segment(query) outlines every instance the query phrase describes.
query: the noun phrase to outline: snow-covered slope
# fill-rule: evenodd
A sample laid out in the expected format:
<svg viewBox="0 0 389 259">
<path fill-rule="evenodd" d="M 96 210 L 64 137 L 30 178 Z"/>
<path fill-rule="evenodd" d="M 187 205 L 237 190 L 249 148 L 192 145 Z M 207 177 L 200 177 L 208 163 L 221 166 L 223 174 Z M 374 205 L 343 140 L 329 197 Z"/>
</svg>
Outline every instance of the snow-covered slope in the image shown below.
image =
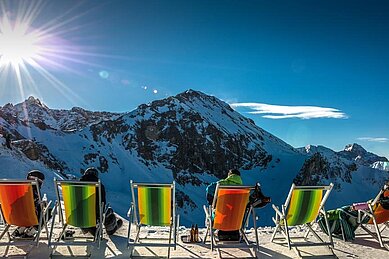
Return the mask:
<svg viewBox="0 0 389 259">
<path fill-rule="evenodd" d="M 371 167 L 376 169 L 385 171 L 389 171 L 389 162 L 381 161 L 378 161 L 374 162 L 371 166 Z"/>
<path fill-rule="evenodd" d="M 133 111 L 122 114 L 115 114 L 104 112 L 89 112 L 77 107 L 70 110 L 52 110 L 33 97 L 18 105 L 7 104 L 0 109 L 0 133 L 10 132 L 13 137 L 13 151 L 1 146 L 1 177 L 23 177 L 28 170 L 35 168 L 42 169 L 50 180 L 56 175 L 63 177 L 69 174 L 79 177 L 84 168 L 94 166 L 100 170 L 102 180 L 108 190 L 108 198 L 113 206 L 121 215 L 125 215 L 130 202 L 129 180 L 148 182 L 177 182 L 177 200 L 183 224 L 197 223 L 201 224 L 205 221 L 201 206 L 206 203 L 205 188 L 209 183 L 225 176 L 229 168 L 240 168 L 245 185 L 261 182 L 265 194 L 270 195 L 275 203 L 281 204 L 285 198 L 292 182 L 324 184 L 331 181 L 336 183 L 337 198 L 332 200 L 332 207 L 352 202 L 351 196 L 345 194 L 363 186 L 364 191 L 358 193 L 357 200 L 368 199 L 378 190 L 388 172 L 374 169 L 356 161 L 353 156 L 348 156 L 324 147 L 311 147 L 303 149 L 296 149 L 254 124 L 254 122 L 235 111 L 227 104 L 216 98 L 194 90 L 189 90 L 175 96 L 141 105 Z M 270 224 L 270 208 L 261 210 L 262 225 Z M 46 180 L 45 186 L 50 191 L 52 182 Z M 361 161 L 370 161 L 373 154 L 369 153 L 369 158 Z"/>
</svg>

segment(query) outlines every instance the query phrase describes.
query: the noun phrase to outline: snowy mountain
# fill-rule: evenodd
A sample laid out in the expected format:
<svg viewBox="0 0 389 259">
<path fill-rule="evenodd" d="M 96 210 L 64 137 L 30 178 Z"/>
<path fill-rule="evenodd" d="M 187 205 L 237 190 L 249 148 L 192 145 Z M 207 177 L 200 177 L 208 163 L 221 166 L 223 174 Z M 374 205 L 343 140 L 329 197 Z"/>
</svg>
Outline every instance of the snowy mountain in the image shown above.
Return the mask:
<svg viewBox="0 0 389 259">
<path fill-rule="evenodd" d="M 31 123 L 42 130 L 48 129 L 66 131 L 79 130 L 103 120 L 113 119 L 119 116 L 121 114 L 105 112 L 96 112 L 88 111 L 78 107 L 75 107 L 70 110 L 60 110 L 50 109 L 38 99 L 31 96 L 22 103 L 15 105 L 11 104 L 7 104 L 3 107 L 0 107 L 0 116 L 10 124 L 19 122 L 25 124 L 26 126 Z"/>
<path fill-rule="evenodd" d="M 385 161 L 376 161 L 378 162 L 374 162 L 371 166 L 371 167 L 376 169 L 385 171 L 389 171 L 389 162 Z"/>
<path fill-rule="evenodd" d="M 69 110 L 54 110 L 49 108 L 39 100 L 31 97 L 21 104 L 0 106 L 0 134 L 12 133 L 12 150 L 0 145 L 0 153 L 1 177 L 13 177 L 23 178 L 29 169 L 38 168 L 46 174 L 47 178 L 72 176 L 79 177 L 84 169 L 92 165 L 100 170 L 102 180 L 107 189 L 109 201 L 118 212 L 124 216 L 130 203 L 129 180 L 148 182 L 177 182 L 177 201 L 184 224 L 197 223 L 202 224 L 204 217 L 201 207 L 206 203 L 205 188 L 209 183 L 225 176 L 229 168 L 240 168 L 245 185 L 261 182 L 265 194 L 270 195 L 276 204 L 281 204 L 285 199 L 290 186 L 293 181 L 300 184 L 325 184 L 331 182 L 336 184 L 336 198 L 329 200 L 331 206 L 338 206 L 352 202 L 349 192 L 358 193 L 357 201 L 369 199 L 374 195 L 389 173 L 369 167 L 375 161 L 388 161 L 369 152 L 364 153 L 354 143 L 349 151 L 335 152 L 328 148 L 311 146 L 301 149 L 296 149 L 258 126 L 251 120 L 241 115 L 224 102 L 216 98 L 194 90 L 189 90 L 174 96 L 141 105 L 131 112 L 120 114 L 104 112 L 92 112 L 77 108 Z M 270 207 L 260 211 L 263 225 L 270 224 Z M 46 192 L 54 198 L 50 180 L 45 183 Z M 364 191 L 354 192 L 362 186 Z"/>
</svg>

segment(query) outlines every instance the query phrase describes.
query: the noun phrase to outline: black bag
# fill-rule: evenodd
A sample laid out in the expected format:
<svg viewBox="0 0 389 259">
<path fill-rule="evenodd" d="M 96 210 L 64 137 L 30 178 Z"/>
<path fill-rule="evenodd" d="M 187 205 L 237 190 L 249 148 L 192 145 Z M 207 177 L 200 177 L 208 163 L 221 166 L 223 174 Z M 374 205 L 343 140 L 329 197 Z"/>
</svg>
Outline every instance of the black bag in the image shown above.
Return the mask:
<svg viewBox="0 0 389 259">
<path fill-rule="evenodd" d="M 240 235 L 239 230 L 230 231 L 226 231 L 218 230 L 217 236 L 218 236 L 219 241 L 239 241 L 240 239 Z"/>
<path fill-rule="evenodd" d="M 106 231 L 108 235 L 112 235 L 116 231 L 118 227 L 117 226 L 117 220 L 112 208 L 110 206 L 107 210 L 105 217 L 105 221 L 104 224 Z"/>
<path fill-rule="evenodd" d="M 385 192 L 381 194 L 379 201 L 379 202 L 381 205 L 385 210 L 389 210 L 389 196 L 385 196 L 385 194 L 386 190 Z"/>
<path fill-rule="evenodd" d="M 271 198 L 267 196 L 264 195 L 261 189 L 260 183 L 256 183 L 254 191 L 251 194 L 250 193 L 248 206 L 252 206 L 255 208 L 261 208 L 265 206 L 271 202 Z"/>
</svg>

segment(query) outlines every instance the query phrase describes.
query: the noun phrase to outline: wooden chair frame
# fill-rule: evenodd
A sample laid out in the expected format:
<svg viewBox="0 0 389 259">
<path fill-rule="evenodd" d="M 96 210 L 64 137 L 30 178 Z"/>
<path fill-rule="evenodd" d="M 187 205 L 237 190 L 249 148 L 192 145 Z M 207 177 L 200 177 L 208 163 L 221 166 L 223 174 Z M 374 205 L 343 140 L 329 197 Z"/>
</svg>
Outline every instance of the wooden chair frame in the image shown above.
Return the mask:
<svg viewBox="0 0 389 259">
<path fill-rule="evenodd" d="M 52 248 L 51 257 L 55 252 L 57 246 L 82 246 L 86 245 L 87 247 L 95 245 L 97 242 L 97 247 L 100 248 L 100 244 L 103 237 L 103 227 L 105 219 L 105 215 L 104 206 L 105 206 L 102 202 L 101 188 L 101 184 L 100 180 L 97 182 L 75 181 L 58 180 L 54 179 L 54 184 L 57 198 L 54 209 L 53 208 L 52 223 L 49 238 L 48 246 Z M 96 219 L 100 218 L 96 224 L 96 231 L 95 235 L 91 241 L 86 237 L 79 237 L 82 239 L 86 239 L 86 241 L 70 241 L 63 237 L 67 228 L 69 225 L 64 218 L 62 205 L 63 206 L 60 193 L 60 188 L 62 193 L 62 184 L 68 184 L 78 186 L 86 186 L 90 185 L 94 186 L 98 188 L 96 192 L 99 206 L 99 216 L 98 218 L 96 214 Z M 60 233 L 56 240 L 52 241 L 53 237 L 53 233 L 54 225 L 57 214 L 59 215 L 59 221 L 61 222 L 62 228 Z M 90 251 L 88 251 L 88 256 L 90 256 Z M 74 239 L 78 239 L 75 236 Z M 60 240 L 63 238 L 63 241 Z"/>
<path fill-rule="evenodd" d="M 285 203 L 281 206 L 281 210 L 277 206 L 273 204 L 272 206 L 275 211 L 275 218 L 273 217 L 272 219 L 276 226 L 274 231 L 270 240 L 272 243 L 276 238 L 276 234 L 280 231 L 287 242 L 289 249 L 295 248 L 294 249 L 298 256 L 301 256 L 299 250 L 298 252 L 297 247 L 310 246 L 327 246 L 331 253 L 333 253 L 332 249 L 333 245 L 333 240 L 331 234 L 328 235 L 329 239 L 326 243 L 316 232 L 312 224 L 316 221 L 317 217 L 312 222 L 308 222 L 304 224 L 308 229 L 304 235 L 304 240 L 307 240 L 309 233 L 312 233 L 315 237 L 321 243 L 310 243 L 306 242 L 302 243 L 292 243 L 291 238 L 289 234 L 289 229 L 287 217 L 287 212 L 291 201 L 293 190 L 324 190 L 325 192 L 323 196 L 319 207 L 319 211 L 318 216 L 321 212 L 325 219 L 326 227 L 329 234 L 331 232 L 326 212 L 324 205 L 328 198 L 333 186 L 332 182 L 329 186 L 297 186 L 293 183 L 288 195 Z"/>
<path fill-rule="evenodd" d="M 145 247 L 168 247 L 168 258 L 170 258 L 170 248 L 172 247 L 176 250 L 179 221 L 179 215 L 176 215 L 175 185 L 174 181 L 170 184 L 144 183 L 134 183 L 131 179 L 130 183 L 132 199 L 131 205 L 127 214 L 129 221 L 129 225 L 127 241 L 127 248 L 131 249 L 130 256 L 131 258 L 134 250 L 136 246 Z M 139 195 L 135 196 L 135 190 L 139 187 L 167 187 L 172 189 L 171 194 L 172 195 L 171 200 L 171 217 L 169 227 L 170 228 L 169 233 L 168 243 L 148 243 L 141 243 L 141 239 L 139 236 L 141 228 L 144 225 L 140 223 L 138 212 L 139 208 L 138 209 L 137 200 L 138 196 Z M 131 224 L 135 224 L 136 228 L 136 236 L 134 240 L 130 240 L 131 228 Z M 146 238 L 149 240 L 153 240 L 152 238 Z M 162 240 L 159 237 L 158 240 Z"/>
<path fill-rule="evenodd" d="M 240 239 L 237 241 L 218 241 L 214 234 L 214 224 L 212 216 L 217 204 L 219 190 L 255 190 L 255 186 L 229 185 L 220 185 L 219 182 L 216 186 L 215 192 L 212 204 L 209 206 L 203 206 L 206 217 L 206 223 L 207 227 L 205 235 L 203 241 L 205 245 L 208 235 L 210 235 L 211 244 L 211 252 L 216 248 L 218 252 L 219 258 L 221 258 L 221 248 L 242 248 L 240 247 L 253 248 L 254 251 L 255 256 L 259 250 L 259 237 L 257 227 L 257 219 L 256 215 L 255 210 L 251 205 L 250 207 L 245 222 L 242 222 L 241 227 L 239 231 L 241 235 Z M 245 228 L 248 224 L 250 218 L 250 214 L 252 217 L 255 234 L 255 242 L 249 241 L 245 233 Z"/>
</svg>

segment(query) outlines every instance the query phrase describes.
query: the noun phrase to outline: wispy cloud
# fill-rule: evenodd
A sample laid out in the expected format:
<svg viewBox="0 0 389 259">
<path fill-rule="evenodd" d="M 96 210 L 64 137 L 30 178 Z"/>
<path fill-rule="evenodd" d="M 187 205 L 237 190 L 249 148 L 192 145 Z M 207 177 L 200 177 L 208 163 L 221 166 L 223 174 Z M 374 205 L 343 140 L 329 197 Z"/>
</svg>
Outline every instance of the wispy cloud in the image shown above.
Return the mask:
<svg viewBox="0 0 389 259">
<path fill-rule="evenodd" d="M 262 114 L 264 118 L 275 119 L 279 119 L 296 118 L 305 119 L 328 118 L 344 119 L 348 118 L 347 114 L 339 110 L 334 108 L 330 108 L 313 106 L 293 106 L 275 105 L 260 103 L 233 103 L 229 104 L 234 108 L 238 108 L 241 107 L 250 109 L 252 110 L 247 113 L 252 114 Z"/>
<path fill-rule="evenodd" d="M 389 141 L 389 139 L 385 137 L 361 137 L 359 138 L 358 139 L 358 140 L 365 141 L 374 142 L 385 143 Z"/>
</svg>

